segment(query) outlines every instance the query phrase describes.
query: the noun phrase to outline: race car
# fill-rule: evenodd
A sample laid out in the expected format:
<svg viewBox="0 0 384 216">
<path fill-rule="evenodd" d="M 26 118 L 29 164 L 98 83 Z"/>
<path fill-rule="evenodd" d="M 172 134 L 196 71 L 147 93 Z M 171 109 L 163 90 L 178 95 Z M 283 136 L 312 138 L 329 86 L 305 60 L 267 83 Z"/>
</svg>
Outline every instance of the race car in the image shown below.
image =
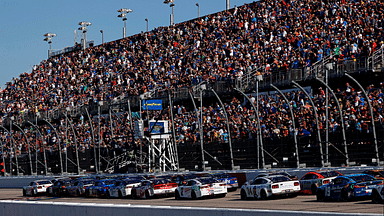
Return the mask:
<svg viewBox="0 0 384 216">
<path fill-rule="evenodd" d="M 381 180 L 376 180 L 373 176 L 365 174 L 353 174 L 351 175 L 339 176 L 335 178 L 328 184 L 319 187 L 317 191 L 317 200 L 322 201 L 330 199 L 340 200 L 343 201 L 347 201 L 358 198 L 368 198 L 371 196 L 372 190 L 377 185 L 384 182 Z"/>
<path fill-rule="evenodd" d="M 384 170 L 380 169 L 381 170 L 366 170 L 362 173 L 366 174 L 371 175 L 377 179 L 380 180 L 384 180 Z"/>
<path fill-rule="evenodd" d="M 75 181 L 69 178 L 62 178 L 60 179 L 56 179 L 56 180 L 53 184 L 53 185 L 47 188 L 47 196 L 53 196 L 57 197 L 62 196 L 67 196 L 68 194 L 67 187 L 71 186 L 74 182 Z"/>
<path fill-rule="evenodd" d="M 382 203 L 383 203 L 384 199 L 384 184 L 380 184 L 378 185 L 374 188 L 372 190 L 371 198 L 373 203 L 377 204 Z"/>
<path fill-rule="evenodd" d="M 217 179 L 213 178 L 201 177 L 203 178 L 191 179 L 186 181 L 186 183 L 178 187 L 175 192 L 175 199 L 188 198 L 195 199 L 210 196 L 225 197 L 227 193 L 227 185 L 223 182 L 218 181 Z"/>
<path fill-rule="evenodd" d="M 315 195 L 318 187 L 329 183 L 330 181 L 338 176 L 339 176 L 343 175 L 337 171 L 329 170 L 320 170 L 318 171 L 308 172 L 299 180 L 301 189 L 300 193 L 305 194 L 311 194 Z"/>
<path fill-rule="evenodd" d="M 106 197 L 108 198 L 113 197 L 123 198 L 124 197 L 131 196 L 131 194 L 132 188 L 137 186 L 141 184 L 140 183 L 142 179 L 140 178 L 135 178 L 131 179 L 126 179 L 119 181 L 116 182 L 115 185 L 110 187 L 106 193 Z"/>
<path fill-rule="evenodd" d="M 73 185 L 67 187 L 68 195 L 71 196 L 81 196 L 85 194 L 85 192 L 86 188 L 93 185 L 96 180 L 94 179 L 80 179 L 76 181 L 75 181 Z"/>
<path fill-rule="evenodd" d="M 172 176 L 171 181 L 177 183 L 177 185 L 181 185 L 185 184 L 186 180 L 198 178 L 199 177 L 195 174 L 180 174 Z"/>
<path fill-rule="evenodd" d="M 233 177 L 228 174 L 224 173 L 215 173 L 211 174 L 205 175 L 202 176 L 216 178 L 218 181 L 226 183 L 228 192 L 229 191 L 236 191 L 238 187 L 238 181 L 236 177 Z"/>
<path fill-rule="evenodd" d="M 85 197 L 102 197 L 106 195 L 106 191 L 116 183 L 116 180 L 112 179 L 105 179 L 101 180 L 97 180 L 93 185 L 86 188 L 85 191 Z"/>
<path fill-rule="evenodd" d="M 32 181 L 28 186 L 24 186 L 23 189 L 23 196 L 35 196 L 39 194 L 46 193 L 46 189 L 51 186 L 52 186 L 52 182 L 48 180 L 35 180 L 37 181 Z"/>
<path fill-rule="evenodd" d="M 285 195 L 293 197 L 297 196 L 300 191 L 300 184 L 298 180 L 293 180 L 283 175 L 270 175 L 272 176 L 259 177 L 250 182 L 246 182 L 241 188 L 240 196 L 242 200 L 249 198 L 266 199 L 273 196 L 281 196 Z"/>
<path fill-rule="evenodd" d="M 133 188 L 131 192 L 132 194 L 132 198 L 145 198 L 147 199 L 156 196 L 173 196 L 177 187 L 177 183 L 171 182 L 171 180 L 167 179 L 163 179 L 153 178 L 155 179 L 147 180 L 143 180 L 137 187 L 133 187 Z"/>
<path fill-rule="evenodd" d="M 298 177 L 290 174 L 288 172 L 282 171 L 276 171 L 274 172 L 267 172 L 258 174 L 254 179 L 255 179 L 259 177 L 263 177 L 277 175 L 282 175 L 287 177 L 291 179 L 292 180 L 298 180 Z"/>
</svg>

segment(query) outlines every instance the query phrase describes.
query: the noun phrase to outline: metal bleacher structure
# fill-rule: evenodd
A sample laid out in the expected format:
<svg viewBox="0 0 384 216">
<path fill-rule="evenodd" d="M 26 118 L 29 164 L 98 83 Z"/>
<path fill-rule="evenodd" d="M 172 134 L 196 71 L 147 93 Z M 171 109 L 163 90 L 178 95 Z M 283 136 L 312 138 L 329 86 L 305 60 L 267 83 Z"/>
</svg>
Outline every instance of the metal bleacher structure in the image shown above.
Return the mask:
<svg viewBox="0 0 384 216">
<path fill-rule="evenodd" d="M 161 171 L 160 161 L 169 170 L 202 170 L 202 163 L 206 164 L 206 170 L 213 169 L 250 169 L 257 168 L 261 162 L 258 158 L 259 150 L 265 152 L 262 168 L 279 167 L 297 167 L 296 158 L 300 158 L 300 167 L 345 166 L 345 154 L 342 146 L 343 141 L 340 134 L 330 136 L 329 143 L 322 143 L 329 147 L 327 163 L 323 164 L 320 156 L 321 152 L 315 136 L 298 140 L 298 150 L 299 156 L 295 155 L 295 145 L 292 137 L 271 139 L 263 139 L 264 149 L 257 149 L 255 138 L 243 139 L 232 139 L 231 144 L 233 155 L 234 167 L 231 166 L 230 149 L 229 142 L 210 142 L 205 140 L 203 145 L 206 156 L 203 162 L 200 143 L 183 143 L 176 146 L 173 139 L 167 140 L 168 151 L 166 148 L 155 155 L 149 155 L 148 150 L 150 141 L 146 137 L 142 141 L 145 145 L 141 149 L 137 148 L 117 151 L 101 154 L 94 150 L 77 152 L 74 147 L 68 147 L 65 172 L 71 173 L 84 172 L 140 172 L 147 171 L 149 161 L 151 157 L 157 159 L 152 161 L 153 171 Z M 292 88 L 292 80 L 306 86 L 313 86 L 316 78 L 324 80 L 326 70 L 331 83 L 344 79 L 345 74 L 362 77 L 368 82 L 370 78 L 383 80 L 384 50 L 381 48 L 368 57 L 339 61 L 332 56 L 325 57 L 308 68 L 292 68 L 274 71 L 263 75 L 261 80 L 257 80 L 258 72 L 263 72 L 264 68 L 250 67 L 246 73 L 234 80 L 203 81 L 191 87 L 178 88 L 171 90 L 158 86 L 141 96 L 129 96 L 125 94 L 103 104 L 96 104 L 91 101 L 86 104 L 79 104 L 73 108 L 58 107 L 37 115 L 29 113 L 21 113 L 11 118 L 4 118 L 3 123 L 4 128 L 8 128 L 13 122 L 26 128 L 27 122 L 40 122 L 44 119 L 53 122 L 66 116 L 77 120 L 88 111 L 94 118 L 99 111 L 103 114 L 113 111 L 114 113 L 127 111 L 131 108 L 136 111 L 140 110 L 141 102 L 144 97 L 160 99 L 167 105 L 171 102 L 187 105 L 193 100 L 199 97 L 200 90 L 204 101 L 210 101 L 215 100 L 211 88 L 225 101 L 238 94 L 232 89 L 235 88 L 246 93 L 251 93 L 255 90 L 257 81 L 259 91 L 271 91 L 271 84 L 281 89 Z M 17 157 L 5 159 L 5 172 L 13 175 L 22 174 L 26 175 L 37 174 L 58 173 L 63 172 L 63 162 L 58 152 L 47 152 L 46 159 L 41 153 L 33 154 L 28 159 L 28 154 L 25 150 Z M 372 137 L 372 132 L 365 134 L 347 134 L 347 145 L 349 154 L 350 166 L 363 164 L 378 165 L 378 161 L 384 161 L 384 129 L 376 124 L 377 147 L 376 151 Z M 165 163 L 170 158 L 178 158 L 171 163 Z M 95 157 L 101 158 L 96 165 L 92 161 L 96 161 Z M 30 162 L 37 165 L 29 169 Z M 190 98 L 190 90 L 195 98 Z M 315 143 L 312 147 L 307 143 Z M 45 160 L 49 165 L 43 165 Z M 160 159 L 166 155 L 166 159 Z"/>
</svg>

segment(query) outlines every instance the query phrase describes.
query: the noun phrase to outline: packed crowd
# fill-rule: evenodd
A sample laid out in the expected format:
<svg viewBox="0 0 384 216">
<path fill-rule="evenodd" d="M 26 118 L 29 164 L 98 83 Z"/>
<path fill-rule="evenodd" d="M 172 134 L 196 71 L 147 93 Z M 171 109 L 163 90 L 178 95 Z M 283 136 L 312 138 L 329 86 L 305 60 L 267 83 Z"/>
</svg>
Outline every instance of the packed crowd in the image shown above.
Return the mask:
<svg viewBox="0 0 384 216">
<path fill-rule="evenodd" d="M 211 82 L 225 80 L 232 84 L 229 87 L 251 67 L 257 67 L 260 73 L 267 75 L 279 69 L 309 67 L 315 62 L 331 54 L 338 59 L 349 59 L 369 55 L 383 45 L 383 1 L 357 1 L 353 0 L 339 1 L 300 1 L 290 0 L 280 1 L 264 0 L 207 16 L 191 21 L 180 23 L 174 26 L 162 27 L 124 39 L 107 43 L 99 46 L 50 58 L 35 66 L 30 74 L 24 73 L 10 81 L 0 95 L 0 111 L 2 116 L 11 116 L 26 112 L 31 113 L 48 111 L 60 107 L 73 107 L 95 101 L 109 101 L 121 96 L 138 95 L 152 90 L 173 89 L 190 86 L 205 80 Z"/>
</svg>

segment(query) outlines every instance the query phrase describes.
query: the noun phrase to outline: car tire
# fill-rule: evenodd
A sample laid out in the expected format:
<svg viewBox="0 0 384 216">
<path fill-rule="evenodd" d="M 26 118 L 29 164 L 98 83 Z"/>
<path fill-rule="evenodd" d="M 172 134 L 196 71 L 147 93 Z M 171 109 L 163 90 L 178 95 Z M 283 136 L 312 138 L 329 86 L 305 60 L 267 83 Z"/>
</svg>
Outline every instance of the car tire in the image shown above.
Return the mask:
<svg viewBox="0 0 384 216">
<path fill-rule="evenodd" d="M 119 189 L 118 194 L 118 198 L 120 198 L 121 200 L 122 196 L 122 193 Z"/>
<path fill-rule="evenodd" d="M 178 190 L 176 190 L 175 193 L 175 198 L 176 200 L 180 200 L 180 196 Z"/>
<path fill-rule="evenodd" d="M 77 196 L 80 197 L 81 195 L 80 190 L 77 190 Z"/>
<path fill-rule="evenodd" d="M 31 194 L 34 198 L 37 194 L 35 190 L 32 190 Z"/>
<path fill-rule="evenodd" d="M 26 190 L 23 189 L 23 196 L 26 196 Z"/>
<path fill-rule="evenodd" d="M 377 190 L 373 190 L 371 197 L 372 195 L 372 203 L 377 204 L 379 204 L 384 201 L 382 200 L 380 195 Z"/>
<path fill-rule="evenodd" d="M 89 198 L 89 191 L 87 189 L 85 192 L 85 197 L 88 198 Z"/>
<path fill-rule="evenodd" d="M 149 191 L 147 189 L 145 192 L 145 198 L 148 199 L 150 198 Z"/>
<path fill-rule="evenodd" d="M 196 195 L 195 191 L 192 191 L 191 194 L 191 198 L 194 200 L 197 198 Z"/>
<path fill-rule="evenodd" d="M 99 190 L 98 189 L 97 196 L 99 198 L 103 197 L 101 195 L 101 191 Z"/>
<path fill-rule="evenodd" d="M 348 195 L 347 191 L 343 189 L 341 192 L 340 196 L 341 200 L 341 201 L 345 202 L 350 201 L 348 199 Z"/>
<path fill-rule="evenodd" d="M 325 200 L 325 192 L 321 191 L 319 191 L 319 193 L 318 191 L 316 195 L 317 201 L 322 202 L 326 201 Z"/>
<path fill-rule="evenodd" d="M 241 196 L 241 200 L 246 200 L 247 199 L 246 192 L 243 190 L 242 189 L 240 194 Z"/>
<path fill-rule="evenodd" d="M 266 190 L 261 190 L 260 193 L 260 199 L 262 200 L 266 200 L 267 199 L 267 195 L 265 191 Z"/>
<path fill-rule="evenodd" d="M 110 199 L 111 197 L 109 191 L 108 192 L 107 190 L 105 195 L 107 199 Z"/>
<path fill-rule="evenodd" d="M 131 193 L 132 199 L 137 199 L 136 193 L 137 192 L 132 190 Z"/>
<path fill-rule="evenodd" d="M 316 195 L 317 191 L 317 186 L 316 185 L 312 185 L 311 187 L 311 191 L 312 195 Z"/>
</svg>

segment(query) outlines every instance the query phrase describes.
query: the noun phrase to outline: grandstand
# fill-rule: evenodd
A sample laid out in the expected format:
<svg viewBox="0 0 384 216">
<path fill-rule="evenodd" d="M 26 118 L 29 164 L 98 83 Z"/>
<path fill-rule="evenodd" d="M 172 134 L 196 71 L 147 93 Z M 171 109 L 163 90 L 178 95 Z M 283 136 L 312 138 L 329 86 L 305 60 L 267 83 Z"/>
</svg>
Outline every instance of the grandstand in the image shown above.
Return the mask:
<svg viewBox="0 0 384 216">
<path fill-rule="evenodd" d="M 272 1 L 266 0 L 252 3 L 171 26 L 157 28 L 152 31 L 96 46 L 51 57 L 35 66 L 30 74 L 24 73 L 10 82 L 0 94 L 1 118 L 2 157 L 5 173 L 12 174 L 95 172 L 138 172 L 151 170 L 180 169 L 195 170 L 281 167 L 377 165 L 384 161 L 383 92 L 384 39 L 382 35 L 384 3 L 379 1 Z M 147 121 L 152 120 L 168 120 L 174 123 L 173 137 L 163 141 L 154 141 L 148 136 L 138 136 L 136 129 L 141 127 L 140 119 L 148 129 Z M 161 99 L 164 106 L 161 111 L 142 111 L 142 99 Z M 158 154 L 152 153 L 153 146 L 166 146 Z M 336 98 L 326 88 L 319 80 L 327 81 Z M 310 98 L 301 90 L 300 85 L 310 89 Z M 283 91 L 288 103 L 272 86 Z M 201 107 L 194 109 L 194 101 L 201 101 Z M 247 100 L 241 92 L 252 96 Z M 224 105 L 215 96 L 214 91 L 218 94 Z M 172 158 L 170 165 L 163 162 Z M 257 100 L 255 90 L 261 93 Z"/>
</svg>

